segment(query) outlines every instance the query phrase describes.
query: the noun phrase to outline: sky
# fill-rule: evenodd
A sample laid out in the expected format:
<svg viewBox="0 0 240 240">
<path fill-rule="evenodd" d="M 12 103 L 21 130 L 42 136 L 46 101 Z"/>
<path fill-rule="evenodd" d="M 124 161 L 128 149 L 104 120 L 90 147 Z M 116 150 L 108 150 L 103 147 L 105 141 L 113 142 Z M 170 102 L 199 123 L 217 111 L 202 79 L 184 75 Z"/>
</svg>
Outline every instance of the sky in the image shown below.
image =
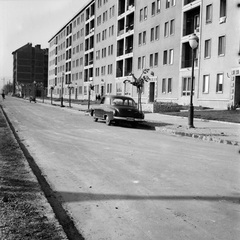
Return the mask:
<svg viewBox="0 0 240 240">
<path fill-rule="evenodd" d="M 48 48 L 48 41 L 76 14 L 80 11 L 80 10 L 90 0 L 0 0 L 0 90 L 5 77 L 5 83 L 10 80 L 12 80 L 13 70 L 13 59 L 12 52 L 28 43 L 32 43 L 33 46 L 40 44 L 42 48 Z"/>
</svg>

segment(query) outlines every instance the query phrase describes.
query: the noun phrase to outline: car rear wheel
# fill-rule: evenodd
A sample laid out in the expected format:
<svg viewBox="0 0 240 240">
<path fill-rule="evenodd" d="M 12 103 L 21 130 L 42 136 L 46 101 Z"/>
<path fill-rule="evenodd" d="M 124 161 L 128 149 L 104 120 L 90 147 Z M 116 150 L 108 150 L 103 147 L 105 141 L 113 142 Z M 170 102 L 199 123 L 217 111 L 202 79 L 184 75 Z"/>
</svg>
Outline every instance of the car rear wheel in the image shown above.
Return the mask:
<svg viewBox="0 0 240 240">
<path fill-rule="evenodd" d="M 97 123 L 98 119 L 95 115 L 95 113 L 93 113 L 93 117 L 95 123 L 96 121 Z"/>
<path fill-rule="evenodd" d="M 106 125 L 110 126 L 111 125 L 111 121 L 109 117 L 110 116 L 106 116 Z"/>
</svg>

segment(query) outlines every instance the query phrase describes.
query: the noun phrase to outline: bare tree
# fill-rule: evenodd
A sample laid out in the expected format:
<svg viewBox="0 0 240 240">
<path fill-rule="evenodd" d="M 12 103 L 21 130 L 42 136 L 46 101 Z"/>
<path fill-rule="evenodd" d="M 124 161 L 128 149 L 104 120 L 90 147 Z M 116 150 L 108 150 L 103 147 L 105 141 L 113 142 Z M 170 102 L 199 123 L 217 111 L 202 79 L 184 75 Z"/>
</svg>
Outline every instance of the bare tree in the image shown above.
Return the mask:
<svg viewBox="0 0 240 240">
<path fill-rule="evenodd" d="M 150 73 L 150 69 L 143 69 L 142 73 L 141 74 L 138 78 L 133 74 L 135 73 L 130 73 L 129 76 L 132 76 L 132 81 L 128 79 L 127 79 L 123 81 L 124 83 L 128 82 L 137 88 L 138 98 L 138 104 L 137 104 L 139 111 L 143 112 L 142 111 L 142 107 L 141 100 L 142 89 L 144 85 L 144 82 L 148 82 L 150 79 L 149 75 L 150 75 L 154 76 L 154 72 L 152 70 Z"/>
</svg>

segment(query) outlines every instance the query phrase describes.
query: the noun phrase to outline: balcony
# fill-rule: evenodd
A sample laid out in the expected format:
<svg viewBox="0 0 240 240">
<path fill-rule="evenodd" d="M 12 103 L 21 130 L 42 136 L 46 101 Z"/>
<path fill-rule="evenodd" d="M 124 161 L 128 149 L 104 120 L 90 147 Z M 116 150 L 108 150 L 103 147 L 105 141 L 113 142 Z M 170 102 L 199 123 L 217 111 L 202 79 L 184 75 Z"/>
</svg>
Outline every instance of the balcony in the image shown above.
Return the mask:
<svg viewBox="0 0 240 240">
<path fill-rule="evenodd" d="M 193 2 L 197 0 L 184 0 L 184 6 Z"/>
<path fill-rule="evenodd" d="M 127 3 L 127 10 L 131 10 L 135 5 L 134 0 L 128 0 Z"/>
<path fill-rule="evenodd" d="M 118 0 L 118 16 L 124 13 L 125 11 L 125 0 Z"/>
<path fill-rule="evenodd" d="M 129 58 L 125 59 L 125 67 L 124 76 L 129 76 L 129 75 L 132 71 L 132 65 L 133 59 L 132 58 Z"/>
<path fill-rule="evenodd" d="M 184 14 L 183 25 L 183 36 L 189 35 L 194 33 L 199 29 L 200 25 L 200 17 L 199 19 L 200 13 L 200 8 L 199 6 L 195 8 L 185 12 Z"/>
<path fill-rule="evenodd" d="M 118 41 L 117 44 L 117 57 L 122 56 L 124 53 L 124 39 L 122 39 Z"/>
<path fill-rule="evenodd" d="M 128 37 L 127 36 L 126 41 L 125 50 L 125 54 L 128 54 L 133 52 L 133 35 L 132 35 Z"/>
<path fill-rule="evenodd" d="M 186 43 L 183 43 L 182 48 L 182 53 L 181 68 L 191 68 L 192 66 L 192 50 L 188 42 L 184 42 Z M 198 57 L 197 59 L 198 54 L 198 50 L 195 50 L 195 54 L 193 55 L 195 55 L 194 64 L 195 67 L 198 67 Z"/>
<path fill-rule="evenodd" d="M 124 18 L 123 18 L 119 20 L 118 23 L 118 34 L 117 35 L 119 36 L 123 34 L 124 34 Z"/>
<path fill-rule="evenodd" d="M 116 72 L 116 77 L 118 78 L 119 77 L 123 77 L 123 60 L 119 60 L 121 61 L 117 61 Z"/>
</svg>

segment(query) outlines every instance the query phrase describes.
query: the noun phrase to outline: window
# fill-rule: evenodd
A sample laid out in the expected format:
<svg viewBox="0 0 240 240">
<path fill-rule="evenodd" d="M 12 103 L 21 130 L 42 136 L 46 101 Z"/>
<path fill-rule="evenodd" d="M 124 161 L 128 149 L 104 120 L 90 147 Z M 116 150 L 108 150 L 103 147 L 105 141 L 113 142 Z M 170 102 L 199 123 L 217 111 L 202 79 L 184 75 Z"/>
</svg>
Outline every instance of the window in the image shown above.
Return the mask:
<svg viewBox="0 0 240 240">
<path fill-rule="evenodd" d="M 153 68 L 153 54 L 150 54 L 149 65 L 150 68 Z"/>
<path fill-rule="evenodd" d="M 151 28 L 150 41 L 153 42 L 154 40 L 154 28 Z"/>
<path fill-rule="evenodd" d="M 163 65 L 166 65 L 167 63 L 167 54 L 168 56 L 167 51 L 166 49 L 163 54 Z"/>
<path fill-rule="evenodd" d="M 156 6 L 155 8 L 155 2 L 152 2 L 152 8 L 151 15 L 154 16 L 155 14 L 156 8 L 155 10 Z"/>
<path fill-rule="evenodd" d="M 176 0 L 171 0 L 171 6 L 175 6 L 176 4 Z"/>
<path fill-rule="evenodd" d="M 170 7 L 170 0 L 166 0 L 166 9 Z"/>
<path fill-rule="evenodd" d="M 109 37 L 114 35 L 114 25 L 113 25 L 109 27 Z"/>
<path fill-rule="evenodd" d="M 223 91 L 223 73 L 219 73 L 221 74 L 217 74 L 217 79 L 216 92 L 218 93 L 222 93 Z"/>
<path fill-rule="evenodd" d="M 165 95 L 166 91 L 166 79 L 164 79 L 166 78 L 162 79 L 162 93 L 164 93 Z"/>
<path fill-rule="evenodd" d="M 140 9 L 140 17 L 139 21 L 141 22 L 143 19 L 143 9 Z"/>
<path fill-rule="evenodd" d="M 112 69 L 113 65 L 111 64 L 109 65 L 108 66 L 108 73 L 109 75 L 112 74 Z"/>
<path fill-rule="evenodd" d="M 209 39 L 207 40 L 205 40 L 205 47 L 204 54 L 204 58 L 210 58 L 211 56 L 211 40 Z"/>
<path fill-rule="evenodd" d="M 157 27 L 156 25 L 155 32 L 155 40 L 159 40 L 160 28 L 159 24 Z"/>
<path fill-rule="evenodd" d="M 173 35 L 175 31 L 175 21 L 173 18 L 170 22 L 170 35 Z"/>
<path fill-rule="evenodd" d="M 160 13 L 161 7 L 161 0 L 157 0 L 157 13 Z"/>
<path fill-rule="evenodd" d="M 142 68 L 143 70 L 146 66 L 146 62 L 145 64 L 146 58 L 144 55 L 142 58 Z"/>
<path fill-rule="evenodd" d="M 172 92 L 172 78 L 168 78 L 168 87 L 167 92 L 170 93 Z"/>
<path fill-rule="evenodd" d="M 147 7 L 144 7 L 144 20 L 148 19 L 147 18 L 147 15 L 148 11 Z"/>
<path fill-rule="evenodd" d="M 108 55 L 113 55 L 113 44 L 109 46 L 108 49 Z"/>
<path fill-rule="evenodd" d="M 219 37 L 218 46 L 218 55 L 220 56 L 224 56 L 225 54 L 225 36 L 221 36 Z"/>
<path fill-rule="evenodd" d="M 173 64 L 173 57 L 174 53 L 173 49 L 170 49 L 169 52 L 169 64 Z"/>
<path fill-rule="evenodd" d="M 226 0 L 220 0 L 220 19 L 222 17 L 226 17 Z"/>
<path fill-rule="evenodd" d="M 97 26 L 101 25 L 101 15 L 97 17 Z"/>
<path fill-rule="evenodd" d="M 146 44 L 146 31 L 144 31 L 143 34 L 143 44 Z"/>
<path fill-rule="evenodd" d="M 212 21 L 212 4 L 208 5 L 206 7 L 206 23 L 211 23 Z"/>
<path fill-rule="evenodd" d="M 101 69 L 101 75 L 105 75 L 105 71 L 106 67 L 104 66 L 102 66 Z"/>
<path fill-rule="evenodd" d="M 154 58 L 154 67 L 157 67 L 158 65 L 158 53 L 155 53 Z"/>
<path fill-rule="evenodd" d="M 182 95 L 185 96 L 189 96 L 191 91 L 191 78 L 189 77 L 185 77 L 183 78 L 182 89 Z M 194 82 L 195 82 L 194 80 L 196 79 L 193 79 L 193 93 L 194 91 L 194 84 L 195 86 Z"/>
<path fill-rule="evenodd" d="M 168 36 L 169 28 L 169 22 L 165 22 L 164 29 L 164 37 L 167 37 Z"/>
<path fill-rule="evenodd" d="M 141 69 L 141 57 L 138 57 L 138 69 Z"/>
<path fill-rule="evenodd" d="M 141 45 L 142 43 L 142 33 L 139 33 L 138 40 L 138 45 Z"/>
<path fill-rule="evenodd" d="M 208 75 L 204 75 L 203 78 L 203 87 L 202 92 L 204 93 L 208 93 L 209 91 L 209 84 L 210 76 Z"/>
</svg>

